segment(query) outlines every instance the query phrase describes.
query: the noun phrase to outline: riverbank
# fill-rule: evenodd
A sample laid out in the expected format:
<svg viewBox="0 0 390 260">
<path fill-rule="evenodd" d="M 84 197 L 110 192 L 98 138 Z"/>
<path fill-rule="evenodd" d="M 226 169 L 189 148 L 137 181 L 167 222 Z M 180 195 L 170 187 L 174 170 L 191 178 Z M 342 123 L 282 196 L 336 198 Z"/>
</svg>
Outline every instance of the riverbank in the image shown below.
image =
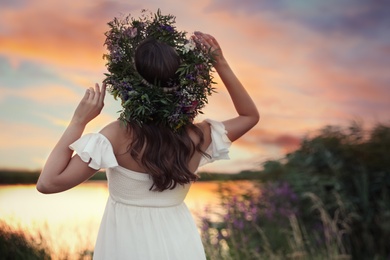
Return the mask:
<svg viewBox="0 0 390 260">
<path fill-rule="evenodd" d="M 40 171 L 17 170 L 0 170 L 0 185 L 15 184 L 35 184 L 37 181 L 40 174 Z M 106 180 L 106 176 L 105 172 L 99 172 L 93 176 L 90 180 Z"/>
<path fill-rule="evenodd" d="M 37 182 L 40 172 L 40 171 L 14 170 L 0 170 L 0 185 L 9 184 L 34 184 Z M 262 180 L 264 176 L 262 175 L 260 171 L 243 171 L 236 174 L 201 172 L 199 173 L 200 177 L 199 181 L 221 181 L 244 180 Z M 104 171 L 102 171 L 95 174 L 89 181 L 97 181 L 106 180 L 106 175 Z"/>
</svg>

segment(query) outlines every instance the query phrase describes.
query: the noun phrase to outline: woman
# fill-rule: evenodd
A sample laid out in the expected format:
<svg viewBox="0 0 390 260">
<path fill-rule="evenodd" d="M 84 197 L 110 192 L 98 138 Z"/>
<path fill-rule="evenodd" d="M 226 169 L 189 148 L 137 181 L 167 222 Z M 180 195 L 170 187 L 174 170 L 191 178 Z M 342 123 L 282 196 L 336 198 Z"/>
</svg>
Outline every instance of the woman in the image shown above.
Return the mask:
<svg viewBox="0 0 390 260">
<path fill-rule="evenodd" d="M 196 171 L 201 164 L 223 158 L 228 158 L 228 149 L 231 143 L 243 135 L 259 121 L 259 114 L 253 101 L 228 64 L 217 41 L 210 35 L 196 31 L 193 37 L 194 42 L 214 54 L 213 65 L 228 90 L 238 116 L 222 122 L 208 120 L 195 124 L 190 121 L 173 128 L 167 122 L 172 122 L 172 116 L 156 118 L 149 122 L 150 116 L 143 121 L 140 113 L 135 120 L 118 120 L 105 127 L 98 133 L 81 136 L 87 124 L 101 113 L 106 91 L 106 83 L 88 89 L 75 111 L 72 120 L 48 158 L 37 183 L 37 189 L 43 193 L 54 193 L 67 190 L 87 180 L 101 168 L 106 168 L 110 194 L 99 232 L 93 259 L 206 259 L 198 231 L 190 213 L 183 201 L 193 181 L 197 179 Z M 143 77 L 143 87 L 147 88 L 153 85 L 162 86 L 167 96 L 171 95 L 175 90 L 169 83 L 180 66 L 180 59 L 165 44 L 158 41 L 148 40 L 138 46 L 135 58 L 136 71 Z M 190 108 L 186 108 L 183 114 L 187 115 Z M 72 157 L 73 149 L 77 154 Z"/>
</svg>

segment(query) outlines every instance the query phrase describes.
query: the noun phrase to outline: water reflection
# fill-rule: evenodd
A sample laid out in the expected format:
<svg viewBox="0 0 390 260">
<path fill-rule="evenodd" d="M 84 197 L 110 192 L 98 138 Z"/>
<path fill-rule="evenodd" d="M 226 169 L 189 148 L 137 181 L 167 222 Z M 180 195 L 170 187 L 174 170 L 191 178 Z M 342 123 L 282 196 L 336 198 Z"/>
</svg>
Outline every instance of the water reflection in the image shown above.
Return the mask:
<svg viewBox="0 0 390 260">
<path fill-rule="evenodd" d="M 48 195 L 41 194 L 35 189 L 35 185 L 10 185 L 0 186 L 0 219 L 9 225 L 14 228 L 20 228 L 38 237 L 42 235 L 44 240 L 56 255 L 61 255 L 80 252 L 80 250 L 88 249 L 92 250 L 96 239 L 101 218 L 103 214 L 108 194 L 106 182 L 87 182 L 72 189 L 61 193 Z M 191 188 L 185 200 L 187 205 L 196 219 L 199 214 L 202 214 L 205 207 L 212 208 L 217 211 L 216 206 L 219 200 L 218 188 L 219 186 L 218 182 L 197 182 Z"/>
<path fill-rule="evenodd" d="M 42 235 L 49 246 L 57 254 L 61 254 L 62 251 L 77 252 L 82 249 L 88 248 L 92 249 L 97 235 L 98 229 L 108 195 L 108 190 L 105 182 L 89 182 L 78 186 L 70 190 L 57 194 L 45 195 L 40 193 L 35 189 L 35 185 L 6 185 L 0 187 L 0 219 L 9 225 L 14 228 L 20 228 L 36 236 Z M 186 202 L 189 208 L 195 216 L 207 205 L 216 204 L 218 200 L 218 193 L 217 195 L 218 184 L 214 182 L 199 182 L 194 184 L 186 198 Z"/>
</svg>

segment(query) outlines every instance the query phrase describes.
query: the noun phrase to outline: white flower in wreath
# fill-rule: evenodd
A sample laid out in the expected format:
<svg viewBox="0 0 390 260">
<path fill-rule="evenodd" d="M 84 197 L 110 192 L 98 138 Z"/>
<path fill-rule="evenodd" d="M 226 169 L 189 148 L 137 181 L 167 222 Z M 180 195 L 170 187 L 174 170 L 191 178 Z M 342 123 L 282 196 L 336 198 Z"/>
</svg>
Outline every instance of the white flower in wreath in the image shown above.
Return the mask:
<svg viewBox="0 0 390 260">
<path fill-rule="evenodd" d="M 183 46 L 183 50 L 182 50 L 184 54 L 194 50 L 196 46 L 194 42 L 191 40 Z"/>
</svg>

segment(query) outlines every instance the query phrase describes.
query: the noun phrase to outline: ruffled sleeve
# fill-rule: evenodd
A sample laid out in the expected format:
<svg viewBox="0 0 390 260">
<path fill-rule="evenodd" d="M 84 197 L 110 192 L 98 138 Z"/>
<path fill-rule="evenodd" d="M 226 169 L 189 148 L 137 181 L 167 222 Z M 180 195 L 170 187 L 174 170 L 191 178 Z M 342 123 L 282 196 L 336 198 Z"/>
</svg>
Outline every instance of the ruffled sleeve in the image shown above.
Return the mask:
<svg viewBox="0 0 390 260">
<path fill-rule="evenodd" d="M 70 145 L 69 148 L 75 151 L 80 157 L 84 162 L 89 163 L 88 166 L 96 170 L 103 168 L 110 168 L 118 166 L 116 158 L 114 154 L 112 146 L 108 139 L 103 135 L 99 133 L 91 133 L 82 136 L 82 137 Z"/>
<path fill-rule="evenodd" d="M 199 166 L 202 166 L 208 163 L 210 163 L 216 160 L 225 159 L 230 159 L 229 154 L 229 149 L 231 145 L 231 142 L 227 136 L 227 132 L 223 123 L 218 121 L 216 121 L 209 119 L 205 119 L 210 124 L 211 130 L 211 143 L 206 151 L 211 157 L 210 158 L 203 156 Z"/>
</svg>

